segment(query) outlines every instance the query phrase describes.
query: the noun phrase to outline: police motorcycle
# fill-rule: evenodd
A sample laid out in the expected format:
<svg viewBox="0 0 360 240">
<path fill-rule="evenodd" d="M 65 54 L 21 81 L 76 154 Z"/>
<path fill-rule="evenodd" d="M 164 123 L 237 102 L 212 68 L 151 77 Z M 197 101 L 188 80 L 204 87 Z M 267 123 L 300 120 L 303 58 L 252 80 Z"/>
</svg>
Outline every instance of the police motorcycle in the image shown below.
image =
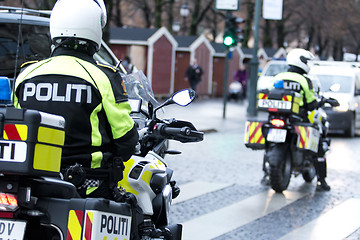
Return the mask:
<svg viewBox="0 0 360 240">
<path fill-rule="evenodd" d="M 265 150 L 263 162 L 263 170 L 265 174 L 262 182 L 270 185 L 272 189 L 279 193 L 287 189 L 292 175 L 296 176 L 301 175 L 306 182 L 311 182 L 316 175 L 314 163 L 319 155 L 323 156 L 329 150 L 330 140 L 327 136 L 329 125 L 325 111 L 320 107 L 325 104 L 337 107 L 339 103 L 334 99 L 321 97 L 319 108 L 311 112 L 309 116 L 309 121 L 304 122 L 299 114 L 300 94 L 294 91 L 281 88 L 275 88 L 271 90 L 262 90 L 258 92 L 257 108 L 261 111 L 268 112 L 268 117 L 266 121 L 246 121 L 246 130 L 245 143 L 246 147 L 256 150 Z"/>
<path fill-rule="evenodd" d="M 181 240 L 182 224 L 169 224 L 168 217 L 171 200 L 179 194 L 179 189 L 171 178 L 173 172 L 166 164 L 163 157 L 167 154 L 179 154 L 180 152 L 168 149 L 167 140 L 171 139 L 185 143 L 203 141 L 203 135 L 189 122 L 172 119 L 158 119 L 155 114 L 165 106 L 171 104 L 186 106 L 195 98 L 195 92 L 189 89 L 178 92 L 161 104 L 154 99 L 149 81 L 142 72 L 124 75 L 124 82 L 127 88 L 133 116 L 140 138 L 135 154 L 125 164 L 123 178 L 114 189 L 114 201 L 102 198 L 81 198 L 77 192 L 77 188 L 87 176 L 80 166 L 75 166 L 67 177 L 67 182 L 60 173 L 61 151 L 65 139 L 64 126 L 65 122 L 63 117 L 29 109 L 17 109 L 9 105 L 0 105 L 0 239 L 7 239 L 110 239 L 153 240 L 157 239 L 174 240 Z"/>
</svg>

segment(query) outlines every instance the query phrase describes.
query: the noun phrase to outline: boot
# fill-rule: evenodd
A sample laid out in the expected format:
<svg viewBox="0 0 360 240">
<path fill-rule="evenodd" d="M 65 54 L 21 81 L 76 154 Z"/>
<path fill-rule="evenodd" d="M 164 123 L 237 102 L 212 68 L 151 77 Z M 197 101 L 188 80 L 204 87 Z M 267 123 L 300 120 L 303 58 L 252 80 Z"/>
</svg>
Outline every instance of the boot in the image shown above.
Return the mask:
<svg viewBox="0 0 360 240">
<path fill-rule="evenodd" d="M 317 174 L 318 183 L 317 190 L 322 191 L 329 191 L 330 189 L 330 187 L 325 180 L 327 173 L 326 158 L 324 157 L 318 157 L 316 161 L 314 163 Z"/>
<path fill-rule="evenodd" d="M 330 187 L 327 183 L 323 177 L 322 179 L 318 179 L 318 181 L 317 190 L 322 191 L 330 191 L 331 188 Z"/>
</svg>

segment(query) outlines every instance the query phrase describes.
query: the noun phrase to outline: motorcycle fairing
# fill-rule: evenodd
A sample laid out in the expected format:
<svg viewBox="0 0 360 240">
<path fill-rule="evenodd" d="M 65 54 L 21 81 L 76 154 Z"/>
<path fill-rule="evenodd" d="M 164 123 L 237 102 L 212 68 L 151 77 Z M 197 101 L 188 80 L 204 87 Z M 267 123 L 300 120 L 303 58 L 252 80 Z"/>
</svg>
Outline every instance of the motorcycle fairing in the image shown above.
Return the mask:
<svg viewBox="0 0 360 240">
<path fill-rule="evenodd" d="M 150 151 L 145 158 L 140 157 L 136 156 L 132 156 L 128 161 L 124 163 L 125 167 L 123 174 L 123 179 L 119 181 L 118 185 L 127 191 L 135 195 L 137 200 L 140 207 L 146 215 L 153 215 L 153 209 L 152 200 L 156 197 L 156 193 L 151 186 L 151 181 L 155 175 L 163 178 L 167 178 L 166 171 L 166 165 L 161 161 L 161 157 L 154 153 L 155 152 Z"/>
</svg>

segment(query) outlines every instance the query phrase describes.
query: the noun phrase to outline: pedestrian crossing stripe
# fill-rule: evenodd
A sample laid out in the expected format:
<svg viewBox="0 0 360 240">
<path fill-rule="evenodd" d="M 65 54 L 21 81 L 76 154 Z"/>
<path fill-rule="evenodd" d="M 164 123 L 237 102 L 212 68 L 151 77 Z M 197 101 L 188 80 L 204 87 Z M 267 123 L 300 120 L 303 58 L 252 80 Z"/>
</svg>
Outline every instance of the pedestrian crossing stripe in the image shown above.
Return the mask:
<svg viewBox="0 0 360 240">
<path fill-rule="evenodd" d="M 195 239 L 200 240 L 207 240 L 215 238 L 264 216 L 280 209 L 307 195 L 307 193 L 301 192 L 294 192 L 286 191 L 282 194 L 277 194 L 272 190 L 268 190 L 228 206 L 198 217 L 183 223 L 183 240 L 191 240 Z"/>
<path fill-rule="evenodd" d="M 312 221 L 280 238 L 279 240 L 295 240 L 300 239 L 315 240 L 319 239 L 336 240 L 342 240 L 348 237 L 348 236 L 359 228 L 360 218 L 360 199 L 350 198 Z"/>
<path fill-rule="evenodd" d="M 201 181 L 195 181 L 188 183 L 181 186 L 181 192 L 179 196 L 177 198 L 173 199 L 173 204 L 177 204 L 181 202 L 183 202 L 192 198 L 198 197 L 205 194 L 223 189 L 232 185 L 233 184 L 227 183 L 217 183 Z"/>
<path fill-rule="evenodd" d="M 207 240 L 215 238 L 225 234 L 253 221 L 261 218 L 273 212 L 280 210 L 290 204 L 308 195 L 307 191 L 300 192 L 284 191 L 283 194 L 278 194 L 270 189 L 225 207 L 197 217 L 182 223 L 183 227 L 183 240 L 190 240 L 194 239 L 201 240 Z M 277 240 L 295 240 L 299 239 L 316 240 L 320 239 L 335 240 L 343 240 L 357 230 L 360 226 L 360 199 L 350 198 L 321 215 L 312 221 L 290 232 Z M 184 190 L 194 188 L 184 199 L 175 203 L 189 200 L 193 198 L 201 196 L 197 190 L 209 183 L 210 187 L 202 192 L 205 194 L 212 190 L 218 191 L 232 184 L 223 184 L 197 181 L 180 185 L 180 189 Z"/>
</svg>

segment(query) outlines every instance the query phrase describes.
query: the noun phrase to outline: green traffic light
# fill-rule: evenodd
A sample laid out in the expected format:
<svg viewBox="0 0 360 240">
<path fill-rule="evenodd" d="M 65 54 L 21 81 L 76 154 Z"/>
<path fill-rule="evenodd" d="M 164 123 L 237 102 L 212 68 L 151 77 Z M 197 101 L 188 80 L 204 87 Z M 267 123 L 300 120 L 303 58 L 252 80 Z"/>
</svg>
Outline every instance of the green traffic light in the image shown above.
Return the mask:
<svg viewBox="0 0 360 240">
<path fill-rule="evenodd" d="M 223 41 L 224 45 L 229 46 L 230 46 L 234 43 L 234 39 L 230 36 L 226 36 Z"/>
</svg>

